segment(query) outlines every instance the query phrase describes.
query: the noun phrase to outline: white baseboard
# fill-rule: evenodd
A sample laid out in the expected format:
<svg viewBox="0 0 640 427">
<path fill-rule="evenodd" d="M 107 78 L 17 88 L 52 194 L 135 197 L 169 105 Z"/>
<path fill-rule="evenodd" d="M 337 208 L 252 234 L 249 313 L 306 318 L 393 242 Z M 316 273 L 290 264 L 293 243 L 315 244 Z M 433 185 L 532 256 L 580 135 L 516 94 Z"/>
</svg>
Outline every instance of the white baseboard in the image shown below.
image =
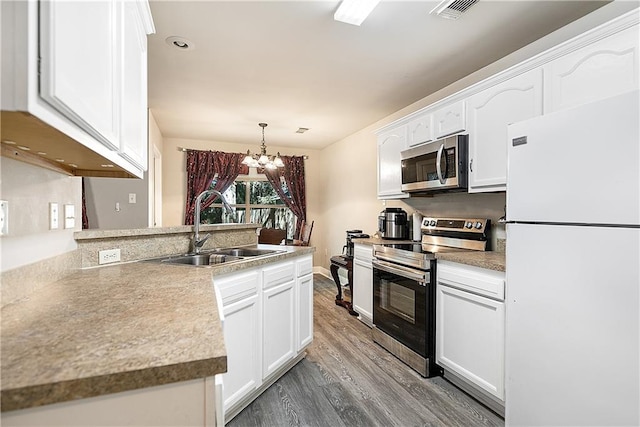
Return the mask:
<svg viewBox="0 0 640 427">
<path fill-rule="evenodd" d="M 319 274 L 331 279 L 330 271 L 327 269 L 323 267 L 318 266 L 314 266 L 313 269 L 313 273 Z"/>
</svg>

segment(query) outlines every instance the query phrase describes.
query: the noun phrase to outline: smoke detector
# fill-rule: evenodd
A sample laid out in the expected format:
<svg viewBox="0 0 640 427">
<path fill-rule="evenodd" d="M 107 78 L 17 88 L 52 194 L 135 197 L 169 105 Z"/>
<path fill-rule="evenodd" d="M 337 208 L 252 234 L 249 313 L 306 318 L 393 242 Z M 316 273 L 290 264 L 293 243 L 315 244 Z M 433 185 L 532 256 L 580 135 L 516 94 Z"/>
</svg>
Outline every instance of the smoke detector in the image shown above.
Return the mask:
<svg viewBox="0 0 640 427">
<path fill-rule="evenodd" d="M 430 11 L 430 14 L 435 14 L 443 18 L 454 20 L 458 19 L 458 18 L 472 6 L 480 0 L 444 0 L 435 7 L 435 8 Z"/>
</svg>

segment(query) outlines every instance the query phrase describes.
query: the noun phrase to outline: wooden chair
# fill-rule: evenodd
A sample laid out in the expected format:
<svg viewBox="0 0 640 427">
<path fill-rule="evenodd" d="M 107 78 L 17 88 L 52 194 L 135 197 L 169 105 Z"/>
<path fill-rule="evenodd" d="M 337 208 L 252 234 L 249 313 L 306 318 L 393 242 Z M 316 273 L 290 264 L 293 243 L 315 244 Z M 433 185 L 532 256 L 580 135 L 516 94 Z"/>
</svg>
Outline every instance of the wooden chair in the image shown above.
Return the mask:
<svg viewBox="0 0 640 427">
<path fill-rule="evenodd" d="M 301 228 L 300 236 L 300 240 L 296 239 L 293 240 L 293 246 L 308 246 L 314 223 L 314 221 L 307 223 L 306 221 L 302 221 Z"/>
<path fill-rule="evenodd" d="M 258 243 L 265 244 L 270 244 L 281 245 L 282 241 L 286 239 L 286 230 L 275 228 L 262 228 L 258 237 Z"/>
</svg>

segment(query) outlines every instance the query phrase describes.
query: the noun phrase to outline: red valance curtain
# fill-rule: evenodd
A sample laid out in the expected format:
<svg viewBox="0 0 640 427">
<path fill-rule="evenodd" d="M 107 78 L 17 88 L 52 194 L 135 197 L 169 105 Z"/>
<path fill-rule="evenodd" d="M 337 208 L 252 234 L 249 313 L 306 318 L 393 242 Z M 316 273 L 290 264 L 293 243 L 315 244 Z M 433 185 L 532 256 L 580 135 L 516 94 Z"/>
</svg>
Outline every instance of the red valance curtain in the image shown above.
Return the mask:
<svg viewBox="0 0 640 427">
<path fill-rule="evenodd" d="M 207 151 L 191 150 L 187 152 L 186 172 L 187 170 L 187 193 L 185 211 L 185 225 L 193 225 L 194 221 L 195 207 L 195 201 L 198 195 L 209 188 L 217 173 L 217 178 L 214 189 L 223 193 L 235 180 L 239 174 L 248 174 L 248 169 L 246 165 L 240 164 L 245 155 L 238 153 L 228 153 L 216 151 Z M 211 205 L 216 199 L 211 197 L 204 201 L 201 207 L 205 208 Z"/>
<path fill-rule="evenodd" d="M 264 173 L 273 187 L 285 204 L 297 216 L 295 238 L 299 240 L 302 221 L 306 221 L 306 192 L 304 162 L 304 156 L 281 156 L 285 167 L 274 170 L 264 169 Z M 283 187 L 280 177 L 283 178 L 288 194 Z"/>
</svg>

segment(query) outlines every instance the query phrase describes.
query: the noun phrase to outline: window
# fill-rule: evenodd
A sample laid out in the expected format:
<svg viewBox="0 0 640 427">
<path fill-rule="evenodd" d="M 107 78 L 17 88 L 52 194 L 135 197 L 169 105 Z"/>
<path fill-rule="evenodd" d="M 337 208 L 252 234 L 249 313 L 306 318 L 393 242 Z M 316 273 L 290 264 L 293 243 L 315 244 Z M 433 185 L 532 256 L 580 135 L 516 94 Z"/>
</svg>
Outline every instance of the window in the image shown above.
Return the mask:
<svg viewBox="0 0 640 427">
<path fill-rule="evenodd" d="M 248 175 L 239 177 L 224 193 L 225 198 L 234 210 L 239 223 L 254 223 L 266 228 L 278 228 L 287 230 L 287 239 L 292 239 L 295 231 L 296 217 L 280 198 L 272 186 L 270 182 L 255 175 Z M 201 211 L 201 223 L 206 224 L 227 223 L 234 222 L 223 208 L 218 198 L 210 207 Z M 214 180 L 210 188 L 215 184 Z"/>
</svg>

